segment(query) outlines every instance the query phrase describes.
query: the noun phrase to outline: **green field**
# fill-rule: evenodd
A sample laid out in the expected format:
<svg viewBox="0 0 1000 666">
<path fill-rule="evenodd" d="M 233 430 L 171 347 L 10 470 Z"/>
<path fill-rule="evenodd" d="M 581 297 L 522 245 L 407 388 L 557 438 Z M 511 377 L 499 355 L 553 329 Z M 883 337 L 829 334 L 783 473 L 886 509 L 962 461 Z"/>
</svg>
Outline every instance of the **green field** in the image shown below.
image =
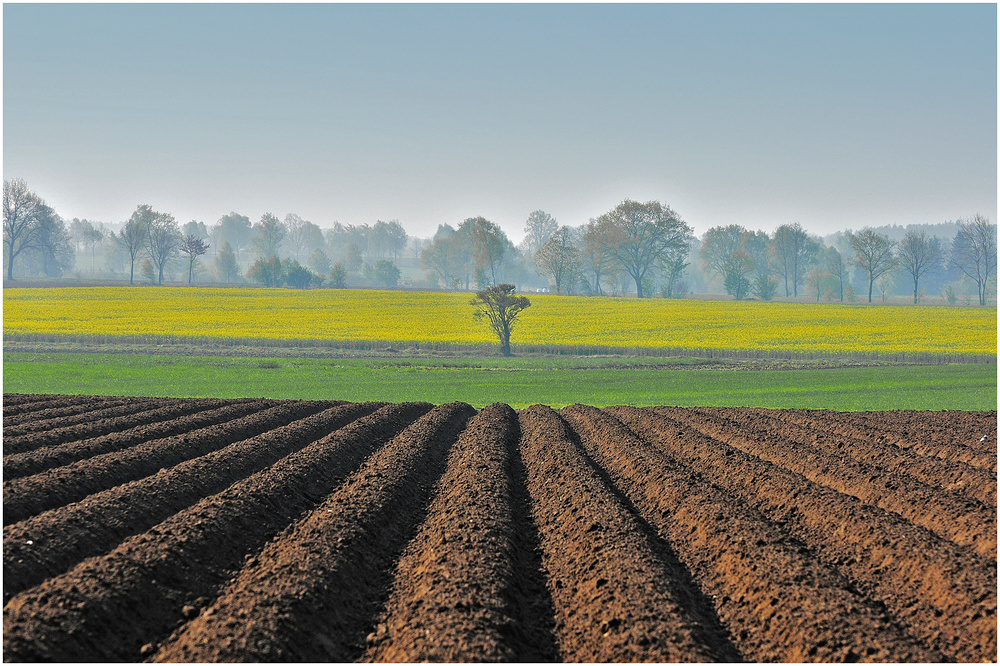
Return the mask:
<svg viewBox="0 0 1000 666">
<path fill-rule="evenodd" d="M 575 403 L 604 405 L 748 406 L 778 408 L 818 408 L 842 411 L 904 409 L 996 410 L 997 404 L 997 366 L 993 364 L 959 364 L 920 366 L 879 365 L 856 367 L 773 369 L 734 369 L 737 365 L 703 363 L 693 359 L 565 358 L 541 357 L 520 358 L 390 359 L 247 358 L 130 354 L 4 352 L 3 392 L 205 397 L 253 397 L 398 401 L 421 400 L 437 403 L 461 400 L 479 407 L 498 401 L 521 407 L 537 403 L 559 406 Z"/>
</svg>

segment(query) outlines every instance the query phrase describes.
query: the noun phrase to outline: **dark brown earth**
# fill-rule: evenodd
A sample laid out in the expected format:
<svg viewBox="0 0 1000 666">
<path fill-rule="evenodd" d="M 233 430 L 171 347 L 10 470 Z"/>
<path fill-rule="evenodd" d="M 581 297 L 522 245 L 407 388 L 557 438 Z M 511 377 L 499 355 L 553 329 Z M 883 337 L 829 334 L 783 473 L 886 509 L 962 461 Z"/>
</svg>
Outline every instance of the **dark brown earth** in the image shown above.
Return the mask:
<svg viewBox="0 0 1000 666">
<path fill-rule="evenodd" d="M 516 411 L 499 404 L 477 411 L 462 402 L 448 405 L 4 395 L 4 597 L 3 654 L 5 661 L 658 661 L 865 661 L 888 662 L 995 661 L 997 653 L 996 506 L 996 412 L 899 412 L 844 414 L 812 410 L 544 407 Z"/>
</svg>

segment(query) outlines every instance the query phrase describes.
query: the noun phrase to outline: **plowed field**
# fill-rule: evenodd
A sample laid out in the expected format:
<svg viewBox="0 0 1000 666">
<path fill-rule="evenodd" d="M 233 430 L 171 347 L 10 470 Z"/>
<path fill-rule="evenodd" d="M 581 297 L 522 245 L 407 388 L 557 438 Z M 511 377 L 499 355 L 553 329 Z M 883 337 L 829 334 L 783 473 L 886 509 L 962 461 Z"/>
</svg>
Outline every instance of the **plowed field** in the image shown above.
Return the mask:
<svg viewBox="0 0 1000 666">
<path fill-rule="evenodd" d="M 852 414 L 754 409 L 586 407 L 512 409 L 499 403 L 478 411 L 466 404 L 121 398 L 7 395 L 3 403 L 3 656 L 6 661 L 703 661 L 995 661 L 997 653 L 997 412 L 895 412 Z"/>
</svg>

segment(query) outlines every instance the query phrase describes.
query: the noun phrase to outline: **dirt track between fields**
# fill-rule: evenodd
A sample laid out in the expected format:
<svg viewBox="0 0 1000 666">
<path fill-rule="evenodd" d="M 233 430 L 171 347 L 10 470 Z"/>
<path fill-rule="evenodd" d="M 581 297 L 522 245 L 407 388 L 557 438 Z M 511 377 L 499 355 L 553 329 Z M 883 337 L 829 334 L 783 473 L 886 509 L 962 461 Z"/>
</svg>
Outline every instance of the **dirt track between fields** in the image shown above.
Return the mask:
<svg viewBox="0 0 1000 666">
<path fill-rule="evenodd" d="M 501 404 L 477 411 L 465 405 L 158 399 L 4 395 L 4 660 L 9 661 L 845 661 L 996 661 L 996 412 L 924 412 L 845 414 L 817 411 L 595 407 L 511 409 Z"/>
</svg>

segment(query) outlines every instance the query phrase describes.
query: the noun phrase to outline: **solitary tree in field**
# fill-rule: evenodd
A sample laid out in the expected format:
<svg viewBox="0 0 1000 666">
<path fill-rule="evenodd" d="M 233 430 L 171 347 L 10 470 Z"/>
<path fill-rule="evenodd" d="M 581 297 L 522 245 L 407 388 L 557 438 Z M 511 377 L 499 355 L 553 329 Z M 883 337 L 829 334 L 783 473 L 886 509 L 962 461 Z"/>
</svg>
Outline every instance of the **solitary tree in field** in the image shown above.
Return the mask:
<svg viewBox="0 0 1000 666">
<path fill-rule="evenodd" d="M 477 319 L 487 319 L 493 331 L 498 337 L 500 344 L 500 352 L 502 356 L 511 356 L 510 339 L 512 329 L 522 311 L 530 306 L 530 302 L 527 297 L 515 295 L 516 287 L 511 284 L 503 283 L 477 292 L 475 298 L 471 300 L 470 304 L 478 307 L 473 316 Z"/>
</svg>

